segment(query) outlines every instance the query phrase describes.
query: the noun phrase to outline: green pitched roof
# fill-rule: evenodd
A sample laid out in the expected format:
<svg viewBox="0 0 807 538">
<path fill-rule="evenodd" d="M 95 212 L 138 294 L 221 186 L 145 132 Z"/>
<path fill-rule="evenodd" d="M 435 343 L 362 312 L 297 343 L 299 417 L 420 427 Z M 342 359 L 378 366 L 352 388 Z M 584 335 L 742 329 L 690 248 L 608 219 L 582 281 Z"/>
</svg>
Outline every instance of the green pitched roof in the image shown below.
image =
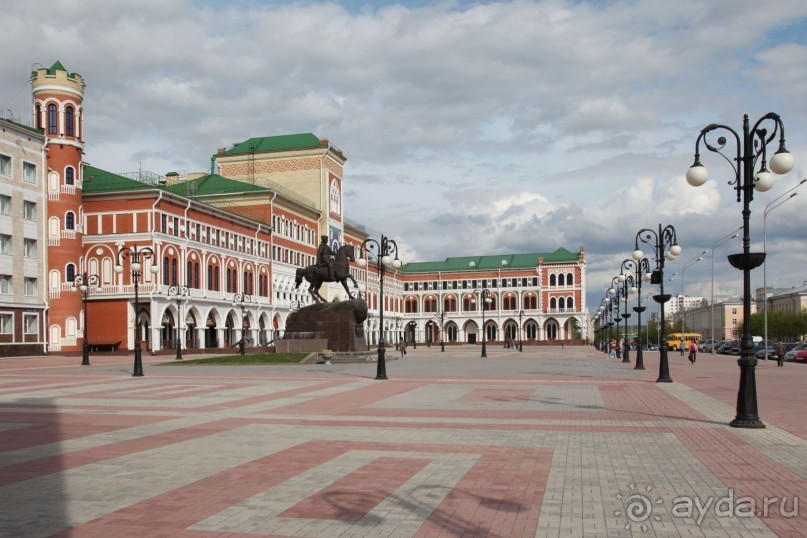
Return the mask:
<svg viewBox="0 0 807 538">
<path fill-rule="evenodd" d="M 102 170 L 86 164 L 83 169 L 83 194 L 89 194 L 119 192 L 124 192 L 134 190 L 146 190 L 159 188 L 157 186 L 130 179 L 123 176 Z"/>
<path fill-rule="evenodd" d="M 539 258 L 543 258 L 543 263 L 550 263 L 577 262 L 579 254 L 559 247 L 556 251 L 549 253 L 510 254 L 483 256 L 451 257 L 442 262 L 416 262 L 404 264 L 399 271 L 403 273 L 412 273 L 466 271 L 504 269 L 518 269 L 533 268 L 537 266 Z"/>
<path fill-rule="evenodd" d="M 231 148 L 223 152 L 224 155 L 231 155 L 255 152 L 257 153 L 322 147 L 319 138 L 311 133 L 304 133 L 299 134 L 251 138 L 243 142 L 237 143 Z"/>
<path fill-rule="evenodd" d="M 270 190 L 264 187 L 230 179 L 215 174 L 211 174 L 189 181 L 187 181 L 164 187 L 166 191 L 186 197 L 209 196 L 233 194 L 251 192 L 270 192 Z"/>
<path fill-rule="evenodd" d="M 49 75 L 53 75 L 58 71 L 62 71 L 67 72 L 67 71 L 59 60 L 56 60 L 55 62 L 47 71 Z"/>
</svg>

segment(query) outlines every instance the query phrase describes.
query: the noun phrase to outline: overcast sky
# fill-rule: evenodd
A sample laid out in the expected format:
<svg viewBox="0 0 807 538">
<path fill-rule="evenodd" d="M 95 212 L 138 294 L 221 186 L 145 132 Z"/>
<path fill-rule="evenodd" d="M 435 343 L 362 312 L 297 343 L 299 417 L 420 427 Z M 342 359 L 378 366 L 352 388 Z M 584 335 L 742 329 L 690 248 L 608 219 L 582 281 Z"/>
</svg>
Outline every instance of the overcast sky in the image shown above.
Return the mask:
<svg viewBox="0 0 807 538">
<path fill-rule="evenodd" d="M 807 6 L 803 0 L 603 1 L 344 1 L 105 0 L 32 0 L 4 3 L 0 50 L 0 114 L 31 121 L 29 71 L 59 61 L 85 78 L 86 161 L 113 172 L 207 171 L 215 149 L 256 137 L 311 132 L 340 148 L 349 159 L 345 175 L 345 211 L 348 217 L 399 242 L 404 261 L 440 260 L 448 256 L 585 249 L 588 261 L 587 306 L 593 313 L 624 259 L 630 256 L 638 229 L 673 224 L 684 252 L 666 267 L 668 292 L 709 297 L 741 294 L 741 272 L 729 267 L 725 255 L 742 250 L 739 239 L 726 242 L 715 253 L 713 280 L 711 252 L 680 275 L 682 267 L 742 225 L 741 205 L 732 186 L 733 170 L 727 161 L 707 152 L 701 157 L 714 179 L 696 190 L 684 181 L 701 128 L 717 122 L 741 131 L 743 113 L 755 121 L 768 112 L 780 113 L 797 166 L 768 192 L 754 196 L 751 220 L 752 250 L 763 250 L 763 208 L 807 176 Z M 791 288 L 807 280 L 807 191 L 772 211 L 765 220 L 768 285 Z M 752 287 L 762 287 L 763 268 L 753 271 Z"/>
</svg>

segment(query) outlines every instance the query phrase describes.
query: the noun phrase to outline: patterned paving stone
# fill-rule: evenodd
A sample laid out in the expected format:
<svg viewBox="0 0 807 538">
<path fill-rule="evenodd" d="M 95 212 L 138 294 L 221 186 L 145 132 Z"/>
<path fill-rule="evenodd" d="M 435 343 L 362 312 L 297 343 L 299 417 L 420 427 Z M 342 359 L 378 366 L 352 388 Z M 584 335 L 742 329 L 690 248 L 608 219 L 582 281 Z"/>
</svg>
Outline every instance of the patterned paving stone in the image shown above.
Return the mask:
<svg viewBox="0 0 807 538">
<path fill-rule="evenodd" d="M 388 362 L 389 381 L 375 381 L 375 364 L 212 367 L 159 366 L 159 358 L 145 357 L 145 377 L 131 377 L 129 357 L 96 357 L 91 367 L 81 367 L 75 356 L 0 360 L 0 536 L 172 537 L 361 536 L 429 537 L 670 536 L 806 536 L 807 466 L 806 396 L 807 365 L 789 365 L 784 371 L 759 365 L 759 402 L 765 430 L 730 429 L 738 370 L 735 362 L 702 357 L 694 367 L 671 360 L 672 384 L 656 384 L 657 355 L 647 353 L 644 373 L 587 348 L 525 348 L 524 353 L 489 347 L 487 358 L 479 358 L 477 346 L 440 350 L 436 348 L 411 350 L 406 359 Z"/>
</svg>

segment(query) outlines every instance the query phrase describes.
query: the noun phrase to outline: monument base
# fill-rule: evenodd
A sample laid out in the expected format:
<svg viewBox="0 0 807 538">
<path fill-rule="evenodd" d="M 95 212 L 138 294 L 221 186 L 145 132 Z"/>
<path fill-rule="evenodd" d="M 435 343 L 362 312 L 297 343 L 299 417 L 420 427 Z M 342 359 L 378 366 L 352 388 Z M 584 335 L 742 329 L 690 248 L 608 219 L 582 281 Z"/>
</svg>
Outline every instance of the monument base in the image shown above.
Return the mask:
<svg viewBox="0 0 807 538">
<path fill-rule="evenodd" d="M 320 351 L 327 349 L 336 352 L 353 352 L 368 350 L 362 322 L 366 319 L 367 309 L 366 303 L 362 300 L 351 300 L 334 303 L 321 303 L 307 306 L 291 314 L 287 320 L 285 332 L 281 343 L 287 340 L 292 341 L 310 340 L 325 341 L 325 345 L 317 349 L 308 351 Z"/>
</svg>

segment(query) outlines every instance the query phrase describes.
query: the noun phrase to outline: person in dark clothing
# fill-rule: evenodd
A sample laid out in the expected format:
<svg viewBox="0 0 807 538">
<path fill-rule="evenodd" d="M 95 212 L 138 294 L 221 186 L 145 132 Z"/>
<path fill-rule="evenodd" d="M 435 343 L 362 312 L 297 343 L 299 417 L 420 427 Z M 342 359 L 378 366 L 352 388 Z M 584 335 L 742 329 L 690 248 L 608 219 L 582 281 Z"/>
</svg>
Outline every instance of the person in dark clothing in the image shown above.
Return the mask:
<svg viewBox="0 0 807 538">
<path fill-rule="evenodd" d="M 786 351 L 783 342 L 778 341 L 775 347 L 775 352 L 777 357 L 777 361 L 778 367 L 783 367 L 784 358 Z"/>
</svg>

